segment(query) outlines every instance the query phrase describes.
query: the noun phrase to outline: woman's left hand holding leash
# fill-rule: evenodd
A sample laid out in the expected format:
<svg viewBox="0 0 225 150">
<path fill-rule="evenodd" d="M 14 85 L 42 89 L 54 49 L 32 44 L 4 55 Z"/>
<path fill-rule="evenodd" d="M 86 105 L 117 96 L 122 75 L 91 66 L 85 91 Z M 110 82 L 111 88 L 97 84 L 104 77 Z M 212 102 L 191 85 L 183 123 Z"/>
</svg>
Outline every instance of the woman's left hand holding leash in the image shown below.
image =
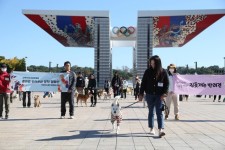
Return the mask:
<svg viewBox="0 0 225 150">
<path fill-rule="evenodd" d="M 163 94 L 160 98 L 162 101 L 166 99 L 165 98 L 168 96 L 165 94 Z"/>
</svg>

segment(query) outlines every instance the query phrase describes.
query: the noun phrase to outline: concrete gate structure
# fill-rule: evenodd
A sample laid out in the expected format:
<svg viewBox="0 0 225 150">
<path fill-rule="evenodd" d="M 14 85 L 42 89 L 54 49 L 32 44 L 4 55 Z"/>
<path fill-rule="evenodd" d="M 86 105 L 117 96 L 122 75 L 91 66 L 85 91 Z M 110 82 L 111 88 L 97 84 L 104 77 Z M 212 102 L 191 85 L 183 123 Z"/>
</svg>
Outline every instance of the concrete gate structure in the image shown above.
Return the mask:
<svg viewBox="0 0 225 150">
<path fill-rule="evenodd" d="M 90 47 L 94 48 L 94 69 L 98 87 L 103 87 L 105 79 L 112 79 L 112 47 L 132 47 L 133 51 L 133 74 L 142 77 L 144 72 L 148 67 L 148 59 L 153 53 L 153 48 L 168 47 L 180 47 L 184 45 L 212 24 L 221 18 L 225 15 L 225 9 L 217 9 L 215 10 L 182 10 L 148 11 L 138 11 L 137 27 L 130 26 L 128 27 L 123 26 L 110 28 L 110 20 L 108 11 L 74 11 L 40 10 L 23 10 L 22 13 L 35 23 L 63 45 L 67 47 Z"/>
</svg>

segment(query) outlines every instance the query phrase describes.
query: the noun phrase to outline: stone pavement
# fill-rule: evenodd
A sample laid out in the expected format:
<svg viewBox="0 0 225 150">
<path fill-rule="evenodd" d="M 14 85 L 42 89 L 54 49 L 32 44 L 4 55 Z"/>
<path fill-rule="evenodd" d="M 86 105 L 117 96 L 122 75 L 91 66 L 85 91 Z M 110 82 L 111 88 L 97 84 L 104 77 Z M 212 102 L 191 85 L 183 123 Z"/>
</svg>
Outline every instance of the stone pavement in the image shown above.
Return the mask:
<svg viewBox="0 0 225 150">
<path fill-rule="evenodd" d="M 76 149 L 83 150 L 123 150 L 136 150 L 163 149 L 168 150 L 172 149 L 183 150 L 193 149 L 200 150 L 205 150 L 210 149 L 221 150 L 225 150 L 225 103 L 221 102 L 212 102 L 212 99 L 190 97 L 189 101 L 180 102 L 180 121 L 175 121 L 172 108 L 171 109 L 171 114 L 168 120 L 165 121 L 165 128 L 166 136 L 162 138 L 158 138 L 157 135 L 153 136 L 149 134 L 149 129 L 147 125 L 148 109 L 144 108 L 142 103 L 137 103 L 129 108 L 123 109 L 123 120 L 121 125 L 119 135 L 109 131 L 112 129 L 110 118 L 110 106 L 111 102 L 108 100 L 98 100 L 98 103 L 96 107 L 89 107 L 90 103 L 88 103 L 88 107 L 80 107 L 75 107 L 75 119 L 67 119 L 69 116 L 67 111 L 66 119 L 59 119 L 60 115 L 60 95 L 56 94 L 53 98 L 49 98 L 41 99 L 42 104 L 40 108 L 22 108 L 22 101 L 16 100 L 11 104 L 11 108 L 9 118 L 8 120 L 0 119 L 0 150 L 20 150 L 29 149 L 34 150 L 38 149 L 43 150 L 47 149 L 52 150 L 65 150 L 69 149 L 76 150 Z M 130 94 L 126 100 L 120 100 L 121 106 L 126 106 L 136 101 Z M 157 123 L 155 119 L 155 127 Z"/>
</svg>

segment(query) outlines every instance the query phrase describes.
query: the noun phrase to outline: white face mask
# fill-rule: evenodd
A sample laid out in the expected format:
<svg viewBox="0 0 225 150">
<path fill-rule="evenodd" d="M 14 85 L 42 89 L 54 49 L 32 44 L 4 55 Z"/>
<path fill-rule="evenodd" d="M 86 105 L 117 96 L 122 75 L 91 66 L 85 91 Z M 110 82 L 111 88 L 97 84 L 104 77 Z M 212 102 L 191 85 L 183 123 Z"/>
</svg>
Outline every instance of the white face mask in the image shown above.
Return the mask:
<svg viewBox="0 0 225 150">
<path fill-rule="evenodd" d="M 6 72 L 7 70 L 7 68 L 1 68 L 2 73 L 3 72 Z"/>
<path fill-rule="evenodd" d="M 170 68 L 169 71 L 172 73 L 174 73 L 174 69 Z"/>
</svg>

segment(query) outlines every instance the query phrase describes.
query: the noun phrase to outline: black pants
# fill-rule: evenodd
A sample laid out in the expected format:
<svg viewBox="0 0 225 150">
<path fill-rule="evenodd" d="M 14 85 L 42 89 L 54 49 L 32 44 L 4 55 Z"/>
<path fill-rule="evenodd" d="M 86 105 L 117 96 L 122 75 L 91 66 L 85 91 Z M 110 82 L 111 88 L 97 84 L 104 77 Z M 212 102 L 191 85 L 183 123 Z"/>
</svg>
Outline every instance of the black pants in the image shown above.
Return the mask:
<svg viewBox="0 0 225 150">
<path fill-rule="evenodd" d="M 126 97 L 127 89 L 123 89 L 123 93 L 122 91 L 123 95 L 123 98 L 126 99 Z"/>
<path fill-rule="evenodd" d="M 91 104 L 92 104 L 96 105 L 97 101 L 97 90 L 91 90 L 91 95 L 92 93 L 91 100 Z"/>
<path fill-rule="evenodd" d="M 66 103 L 68 100 L 69 104 L 69 110 L 70 116 L 74 116 L 74 92 L 69 92 L 71 93 L 67 92 L 61 92 L 61 116 L 65 116 L 66 112 Z"/>
<path fill-rule="evenodd" d="M 114 98 L 119 95 L 120 95 L 120 87 L 114 87 L 113 91 L 114 89 Z"/>
<path fill-rule="evenodd" d="M 135 101 L 137 99 L 139 95 L 140 89 L 136 88 L 135 91 Z"/>
<path fill-rule="evenodd" d="M 27 92 L 23 92 L 23 107 L 26 107 L 26 95 L 28 95 L 28 98 L 27 107 L 30 107 L 31 103 L 31 91 L 25 91 Z"/>
<path fill-rule="evenodd" d="M 218 95 L 218 101 L 220 101 L 221 97 L 221 95 Z M 217 95 L 214 95 L 214 102 L 216 99 Z"/>
<path fill-rule="evenodd" d="M 5 104 L 5 116 L 8 117 L 10 104 L 10 94 L 5 93 L 1 93 L 0 96 L 0 117 L 2 117 L 3 109 L 3 104 Z"/>
<path fill-rule="evenodd" d="M 88 88 L 85 88 L 84 91 L 85 91 L 85 95 L 88 95 Z"/>
</svg>

